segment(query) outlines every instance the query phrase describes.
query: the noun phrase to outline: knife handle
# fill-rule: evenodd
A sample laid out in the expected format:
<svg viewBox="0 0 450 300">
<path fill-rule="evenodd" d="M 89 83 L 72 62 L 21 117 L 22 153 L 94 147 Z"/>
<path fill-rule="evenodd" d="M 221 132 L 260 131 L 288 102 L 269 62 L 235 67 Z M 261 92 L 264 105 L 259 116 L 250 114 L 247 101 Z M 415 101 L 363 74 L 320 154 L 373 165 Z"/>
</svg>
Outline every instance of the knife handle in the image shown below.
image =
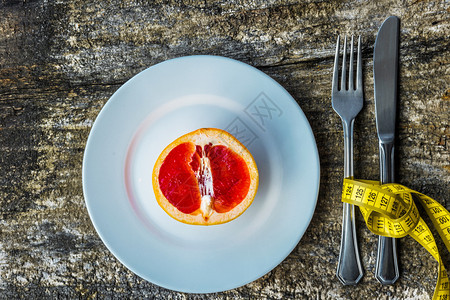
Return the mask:
<svg viewBox="0 0 450 300">
<path fill-rule="evenodd" d="M 397 255 L 396 239 L 392 238 L 379 236 L 377 259 L 375 269 L 375 278 L 381 283 L 385 285 L 394 284 L 399 277 L 399 273 Z M 394 142 L 386 143 L 380 142 L 379 148 L 380 150 L 380 168 L 381 182 L 382 184 L 394 182 Z"/>
<path fill-rule="evenodd" d="M 378 249 L 376 265 L 375 274 L 377 280 L 384 285 L 389 285 L 395 283 L 399 277 L 398 263 L 397 258 L 396 239 L 388 237 L 380 236 L 378 242 Z"/>
</svg>

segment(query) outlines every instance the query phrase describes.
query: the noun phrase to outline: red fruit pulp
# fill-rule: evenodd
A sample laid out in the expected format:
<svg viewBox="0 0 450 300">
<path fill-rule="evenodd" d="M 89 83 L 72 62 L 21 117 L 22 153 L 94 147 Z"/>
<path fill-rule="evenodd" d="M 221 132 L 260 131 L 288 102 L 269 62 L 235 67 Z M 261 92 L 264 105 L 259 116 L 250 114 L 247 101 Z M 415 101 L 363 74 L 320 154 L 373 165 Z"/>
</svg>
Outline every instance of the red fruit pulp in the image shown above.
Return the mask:
<svg viewBox="0 0 450 300">
<path fill-rule="evenodd" d="M 250 177 L 248 168 L 243 158 L 227 147 L 223 145 L 216 145 L 208 144 L 203 147 L 190 142 L 186 142 L 179 145 L 172 149 L 167 156 L 161 166 L 159 174 L 159 183 L 161 191 L 169 202 L 179 210 L 184 213 L 189 214 L 194 212 L 201 207 L 201 199 L 205 192 L 204 186 L 208 183 L 202 182 L 205 178 L 198 172 L 205 172 L 201 160 L 204 155 L 209 159 L 209 166 L 207 166 L 212 177 L 212 183 L 213 189 L 211 197 L 213 198 L 213 208 L 216 212 L 223 213 L 229 211 L 239 204 L 247 195 L 250 185 Z"/>
</svg>

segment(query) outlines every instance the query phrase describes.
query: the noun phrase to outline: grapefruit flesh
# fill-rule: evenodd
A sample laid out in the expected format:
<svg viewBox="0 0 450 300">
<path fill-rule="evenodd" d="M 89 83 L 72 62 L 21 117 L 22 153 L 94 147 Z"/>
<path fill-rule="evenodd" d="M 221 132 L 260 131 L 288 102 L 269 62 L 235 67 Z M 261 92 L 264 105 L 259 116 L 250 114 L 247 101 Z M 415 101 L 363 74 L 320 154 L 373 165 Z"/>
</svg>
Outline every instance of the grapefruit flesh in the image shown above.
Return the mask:
<svg viewBox="0 0 450 300">
<path fill-rule="evenodd" d="M 156 198 L 159 204 L 169 215 L 178 220 L 185 223 L 200 225 L 207 225 L 225 223 L 235 218 L 244 212 L 252 202 L 255 195 L 258 183 L 258 174 L 255 162 L 247 149 L 236 139 L 231 135 L 223 130 L 212 128 L 202 128 L 176 139 L 163 151 L 158 159 L 153 172 L 153 185 Z"/>
</svg>

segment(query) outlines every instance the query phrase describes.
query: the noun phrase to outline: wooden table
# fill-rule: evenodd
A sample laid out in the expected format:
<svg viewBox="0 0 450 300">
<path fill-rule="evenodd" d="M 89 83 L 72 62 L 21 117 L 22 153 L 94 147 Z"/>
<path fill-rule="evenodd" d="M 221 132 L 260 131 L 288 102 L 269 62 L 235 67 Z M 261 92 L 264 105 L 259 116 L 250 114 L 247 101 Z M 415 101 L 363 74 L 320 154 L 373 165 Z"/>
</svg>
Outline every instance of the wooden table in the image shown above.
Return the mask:
<svg viewBox="0 0 450 300">
<path fill-rule="evenodd" d="M 41 1 L 2 0 L 0 8 L 0 298 L 74 298 L 235 299 L 256 298 L 283 299 L 430 299 L 436 283 L 437 263 L 410 237 L 399 241 L 401 277 L 394 286 L 381 286 L 373 277 L 377 238 L 367 230 L 359 212 L 357 218 L 358 234 L 365 275 L 361 283 L 353 287 L 342 286 L 335 276 L 341 231 L 341 210 L 340 197 L 343 172 L 343 145 L 341 121 L 330 105 L 331 75 L 337 34 L 361 35 L 363 43 L 365 96 L 364 106 L 355 123 L 355 177 L 375 180 L 379 178 L 378 153 L 374 108 L 372 64 L 373 46 L 378 28 L 388 15 L 397 15 L 401 20 L 398 156 L 398 182 L 428 195 L 450 209 L 449 190 L 450 169 L 449 164 L 450 42 L 449 1 L 291 1 L 152 1 Z M 317 208 L 307 232 L 292 253 L 270 273 L 247 285 L 224 293 L 194 296 L 170 291 L 143 280 L 128 270 L 108 251 L 93 228 L 83 198 L 81 173 L 84 147 L 93 122 L 106 101 L 123 83 L 142 70 L 164 60 L 193 54 L 213 54 L 240 60 L 261 70 L 276 80 L 291 93 L 307 116 L 316 138 L 321 162 L 321 181 Z M 449 270 L 450 257 L 440 242 L 443 257 Z"/>
</svg>

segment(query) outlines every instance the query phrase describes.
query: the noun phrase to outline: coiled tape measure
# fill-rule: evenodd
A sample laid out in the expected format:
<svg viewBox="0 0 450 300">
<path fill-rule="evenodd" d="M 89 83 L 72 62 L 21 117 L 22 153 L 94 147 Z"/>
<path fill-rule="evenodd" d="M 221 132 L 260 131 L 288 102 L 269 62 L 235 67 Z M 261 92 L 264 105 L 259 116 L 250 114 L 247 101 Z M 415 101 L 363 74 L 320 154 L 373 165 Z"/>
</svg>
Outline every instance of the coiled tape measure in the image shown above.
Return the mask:
<svg viewBox="0 0 450 300">
<path fill-rule="evenodd" d="M 443 241 L 448 251 L 450 252 L 450 213 L 439 203 L 427 196 L 399 184 L 392 183 L 380 185 L 379 181 L 355 180 L 351 178 L 344 178 L 342 194 L 342 201 L 359 207 L 367 226 L 369 230 L 378 235 L 389 237 L 399 238 L 409 235 L 424 247 L 439 263 L 437 283 L 432 300 L 450 300 L 450 285 L 448 275 L 441 258 L 434 238 L 428 226 L 420 216 L 417 207 L 414 202 L 413 197 L 421 203 Z"/>
</svg>

